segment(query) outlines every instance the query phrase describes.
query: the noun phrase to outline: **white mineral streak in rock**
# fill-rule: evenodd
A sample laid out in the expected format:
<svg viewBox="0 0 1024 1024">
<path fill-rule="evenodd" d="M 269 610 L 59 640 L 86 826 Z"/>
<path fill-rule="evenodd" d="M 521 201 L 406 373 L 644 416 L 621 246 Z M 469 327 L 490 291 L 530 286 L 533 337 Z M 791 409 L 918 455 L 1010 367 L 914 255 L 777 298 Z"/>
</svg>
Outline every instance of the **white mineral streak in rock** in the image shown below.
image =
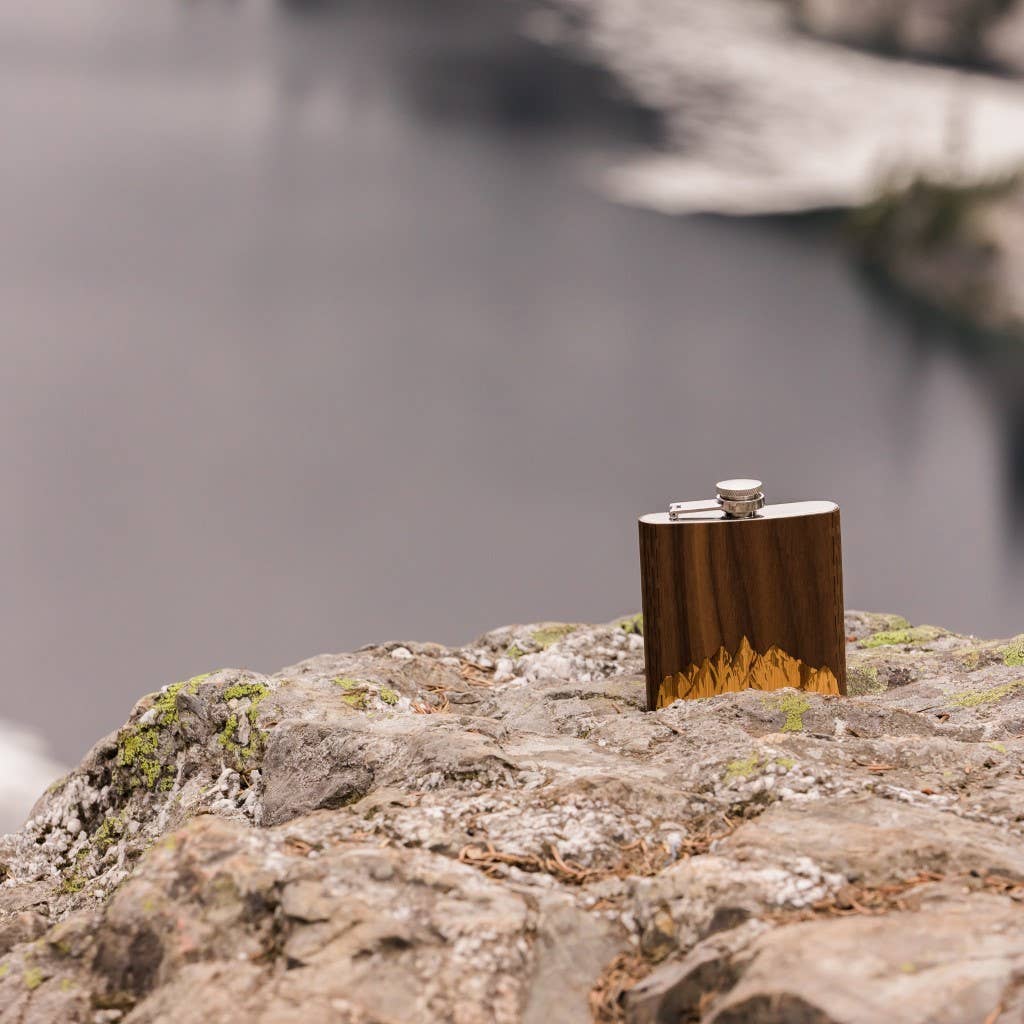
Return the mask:
<svg viewBox="0 0 1024 1024">
<path fill-rule="evenodd" d="M 993 76 L 882 58 L 801 35 L 789 26 L 783 5 L 766 0 L 561 0 L 562 6 L 584 16 L 583 42 L 638 100 L 665 113 L 671 152 L 634 159 L 599 173 L 599 187 L 618 200 L 671 213 L 714 212 L 732 215 L 777 213 L 857 205 L 869 199 L 886 180 L 916 170 L 974 179 L 1001 173 L 1024 161 L 1024 85 Z"/>
<path fill-rule="evenodd" d="M 62 775 L 67 770 L 49 756 L 41 739 L 27 730 L 11 723 L 0 721 L 0 834 L 15 831 L 24 821 L 32 805 L 49 784 Z"/>
</svg>

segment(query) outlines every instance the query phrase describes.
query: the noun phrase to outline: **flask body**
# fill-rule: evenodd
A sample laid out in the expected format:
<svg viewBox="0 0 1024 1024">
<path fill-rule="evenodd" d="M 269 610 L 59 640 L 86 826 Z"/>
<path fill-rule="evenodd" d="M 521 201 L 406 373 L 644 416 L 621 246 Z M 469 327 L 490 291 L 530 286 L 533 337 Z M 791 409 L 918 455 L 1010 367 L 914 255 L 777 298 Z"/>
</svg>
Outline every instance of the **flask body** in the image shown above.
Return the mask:
<svg viewBox="0 0 1024 1024">
<path fill-rule="evenodd" d="M 648 709 L 663 707 L 678 699 L 692 699 L 749 688 L 772 690 L 787 686 L 829 694 L 846 694 L 840 515 L 838 506 L 830 502 L 805 502 L 765 506 L 754 518 L 733 519 L 719 513 L 673 521 L 666 513 L 640 517 L 639 530 Z"/>
</svg>

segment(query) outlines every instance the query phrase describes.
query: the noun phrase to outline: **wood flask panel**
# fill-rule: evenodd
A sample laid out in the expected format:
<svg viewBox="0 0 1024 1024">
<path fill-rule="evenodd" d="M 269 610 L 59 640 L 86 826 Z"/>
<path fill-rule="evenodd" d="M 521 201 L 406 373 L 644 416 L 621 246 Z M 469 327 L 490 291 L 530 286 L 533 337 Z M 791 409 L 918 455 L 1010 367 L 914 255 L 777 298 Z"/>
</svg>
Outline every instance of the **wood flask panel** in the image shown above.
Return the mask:
<svg viewBox="0 0 1024 1024">
<path fill-rule="evenodd" d="M 709 518 L 672 522 L 664 515 L 644 516 L 639 525 L 648 708 L 662 707 L 680 697 L 692 698 L 747 688 L 774 689 L 788 685 L 828 693 L 846 694 L 845 648 L 839 508 L 829 502 L 766 506 L 764 516 L 740 520 Z"/>
</svg>

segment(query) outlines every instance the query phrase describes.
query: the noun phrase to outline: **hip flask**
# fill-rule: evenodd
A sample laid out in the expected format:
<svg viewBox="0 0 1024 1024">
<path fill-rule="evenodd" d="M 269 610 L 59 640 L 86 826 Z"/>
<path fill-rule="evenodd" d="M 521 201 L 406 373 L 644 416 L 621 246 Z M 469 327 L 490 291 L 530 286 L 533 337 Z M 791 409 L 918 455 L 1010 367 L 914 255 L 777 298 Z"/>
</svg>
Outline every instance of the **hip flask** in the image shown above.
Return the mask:
<svg viewBox="0 0 1024 1024">
<path fill-rule="evenodd" d="M 695 699 L 749 688 L 768 691 L 788 687 L 834 695 L 846 694 L 846 677 L 840 517 L 839 506 L 826 500 L 766 505 L 760 480 L 738 479 L 718 482 L 714 499 L 671 503 L 668 511 L 639 518 L 639 536 L 648 710 L 664 707 L 679 699 Z"/>
</svg>

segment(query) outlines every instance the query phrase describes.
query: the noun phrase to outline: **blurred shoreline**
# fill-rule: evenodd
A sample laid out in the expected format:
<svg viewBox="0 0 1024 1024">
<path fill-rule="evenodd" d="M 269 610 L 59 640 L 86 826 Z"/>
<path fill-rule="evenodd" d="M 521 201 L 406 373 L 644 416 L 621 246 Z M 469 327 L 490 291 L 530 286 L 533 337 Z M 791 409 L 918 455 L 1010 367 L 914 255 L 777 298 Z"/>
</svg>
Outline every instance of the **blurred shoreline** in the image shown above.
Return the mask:
<svg viewBox="0 0 1024 1024">
<path fill-rule="evenodd" d="M 1002 336 L 1024 337 L 1024 191 L 1017 173 L 1024 164 L 1024 82 L 999 71 L 1019 73 L 1024 64 L 1024 12 L 1017 4 L 990 5 L 978 0 L 951 0 L 943 6 L 905 0 L 884 4 L 828 3 L 817 0 L 617 0 L 556 0 L 531 22 L 536 38 L 585 51 L 615 75 L 632 98 L 661 113 L 665 126 L 664 153 L 628 157 L 593 176 L 596 187 L 613 200 L 667 214 L 770 216 L 854 210 L 851 235 L 859 257 L 875 276 L 967 332 L 971 349 L 987 349 Z"/>
<path fill-rule="evenodd" d="M 601 175 L 600 186 L 612 199 L 669 213 L 775 214 L 860 206 L 872 200 L 891 180 L 926 175 L 967 182 L 1002 174 L 1024 162 L 1024 84 L 988 73 L 880 56 L 807 35 L 796 28 L 787 5 L 779 0 L 585 0 L 559 0 L 535 26 L 535 34 L 551 43 L 579 47 L 606 66 L 636 100 L 662 113 L 666 127 L 665 153 L 623 160 Z"/>
<path fill-rule="evenodd" d="M 52 758 L 43 739 L 23 726 L 0 720 L 0 835 L 17 830 L 25 820 L 31 808 L 47 787 L 63 775 L 68 770 Z"/>
</svg>

